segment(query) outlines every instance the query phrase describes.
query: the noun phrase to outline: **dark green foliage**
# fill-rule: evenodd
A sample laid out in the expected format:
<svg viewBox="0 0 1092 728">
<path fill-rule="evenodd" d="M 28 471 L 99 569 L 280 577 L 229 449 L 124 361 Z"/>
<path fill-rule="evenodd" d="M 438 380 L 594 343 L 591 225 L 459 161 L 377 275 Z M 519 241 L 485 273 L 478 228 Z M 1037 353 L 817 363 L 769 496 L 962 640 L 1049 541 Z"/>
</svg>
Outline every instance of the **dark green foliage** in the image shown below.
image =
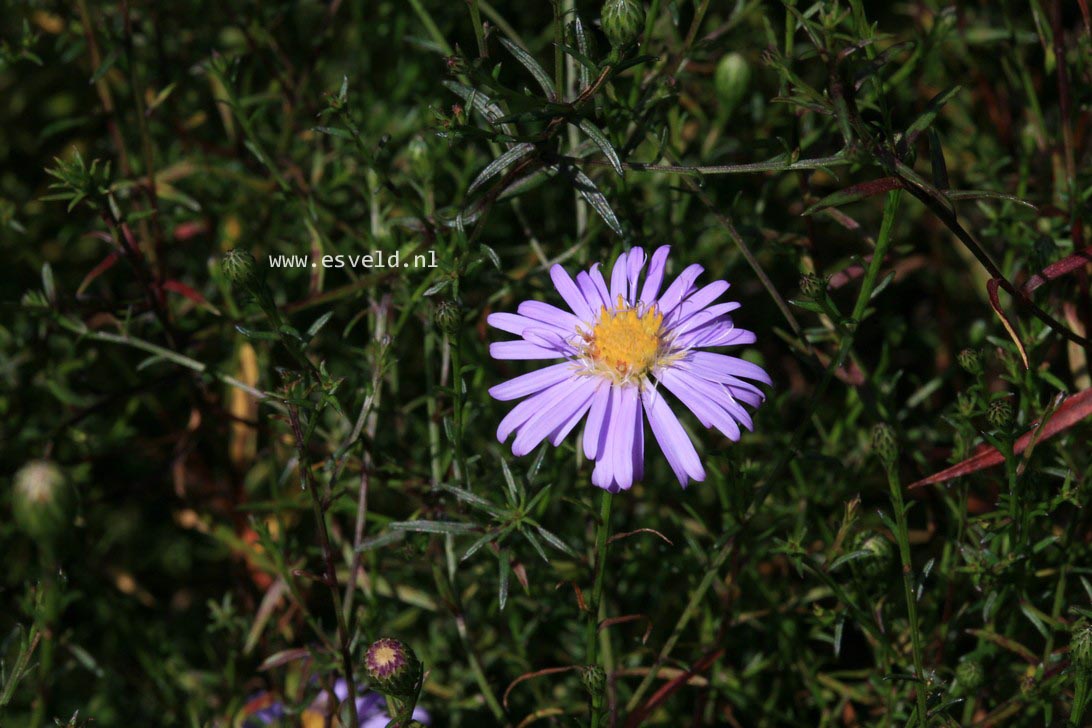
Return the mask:
<svg viewBox="0 0 1092 728">
<path fill-rule="evenodd" d="M 408 717 L 417 693 L 434 726 L 537 725 L 1081 725 L 1088 712 L 1092 566 L 1089 342 L 1092 320 L 1087 247 L 1092 239 L 1092 36 L 1084 2 L 616 2 L 601 26 L 599 2 L 184 0 L 175 2 L 11 0 L 0 23 L 0 312 L 0 726 L 234 726 L 276 700 L 293 726 L 351 671 L 357 696 L 369 687 L 364 652 L 378 637 L 398 638 L 418 656 L 424 682 L 400 687 L 394 709 Z M 510 404 L 491 401 L 487 389 L 532 367 L 489 358 L 487 316 L 534 297 L 558 304 L 547 269 L 608 263 L 629 246 L 673 245 L 674 270 L 693 262 L 731 283 L 738 325 L 759 335 L 740 355 L 765 366 L 776 384 L 738 444 L 683 416 L 709 477 L 682 492 L 650 437 L 644 483 L 603 503 L 575 437 L 518 460 L 494 435 Z M 64 497 L 39 512 L 17 485 L 38 460 L 57 470 Z M 909 487 L 984 448 L 1001 455 L 943 484 Z"/>
</svg>

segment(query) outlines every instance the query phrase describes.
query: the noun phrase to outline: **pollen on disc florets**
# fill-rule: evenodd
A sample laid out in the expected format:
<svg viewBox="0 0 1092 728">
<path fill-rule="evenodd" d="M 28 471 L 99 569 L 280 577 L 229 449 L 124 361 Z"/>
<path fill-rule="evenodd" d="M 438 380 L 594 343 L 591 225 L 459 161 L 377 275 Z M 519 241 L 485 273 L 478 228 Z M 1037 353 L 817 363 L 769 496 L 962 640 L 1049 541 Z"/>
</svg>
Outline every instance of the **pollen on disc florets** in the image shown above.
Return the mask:
<svg viewBox="0 0 1092 728">
<path fill-rule="evenodd" d="M 619 295 L 616 307 L 612 310 L 602 307 L 597 321 L 590 333 L 585 334 L 584 358 L 592 364 L 594 370 L 610 377 L 618 383 L 641 380 L 663 357 L 665 343 L 661 332 L 663 317 L 656 307 L 631 306 Z"/>
</svg>

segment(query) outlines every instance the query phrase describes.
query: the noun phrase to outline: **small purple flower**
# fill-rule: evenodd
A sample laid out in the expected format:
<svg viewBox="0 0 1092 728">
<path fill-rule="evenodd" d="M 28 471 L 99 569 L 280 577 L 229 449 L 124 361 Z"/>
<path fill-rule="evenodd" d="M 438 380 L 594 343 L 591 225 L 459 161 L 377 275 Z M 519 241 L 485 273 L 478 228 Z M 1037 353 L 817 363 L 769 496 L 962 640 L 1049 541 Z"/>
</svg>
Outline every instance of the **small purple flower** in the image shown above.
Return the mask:
<svg viewBox="0 0 1092 728">
<path fill-rule="evenodd" d="M 332 708 L 329 694 L 324 691 L 294 720 L 289 721 L 289 714 L 283 702 L 271 693 L 263 692 L 250 698 L 246 712 L 248 716 L 243 728 L 264 728 L 268 726 L 283 726 L 301 724 L 306 728 L 325 726 L 327 716 L 336 714 L 337 706 Z M 356 698 L 356 707 L 360 728 L 385 728 L 391 720 L 384 697 L 380 693 L 368 690 Z M 348 688 L 345 680 L 340 678 L 334 683 L 333 691 L 339 705 L 348 699 Z M 416 706 L 411 717 L 426 725 L 430 725 L 430 714 L 424 709 Z"/>
<path fill-rule="evenodd" d="M 501 421 L 496 435 L 502 443 L 515 432 L 512 453 L 525 456 L 547 438 L 555 447 L 587 416 L 582 442 L 586 456 L 595 462 L 592 483 L 611 492 L 628 489 L 644 475 L 644 416 L 681 485 L 705 479 L 705 470 L 690 439 L 666 400 L 665 391 L 674 395 L 706 428 L 715 427 L 732 441 L 740 440 L 740 426 L 753 430 L 752 419 L 743 404 L 758 407 L 766 397 L 750 380 L 768 384 L 772 382 L 763 368 L 742 359 L 701 349 L 754 343 L 754 333 L 736 328 L 729 314 L 740 306 L 736 302 L 714 303 L 730 286 L 723 280 L 697 287 L 694 282 L 704 270 L 697 263 L 688 267 L 662 292 L 669 246 L 662 246 L 653 253 L 641 286 L 647 254 L 639 247 L 621 254 L 613 267 L 609 288 L 597 264 L 573 278 L 559 265 L 552 266 L 551 279 L 570 310 L 533 300 L 520 303 L 518 314 L 494 313 L 488 317 L 489 325 L 522 338 L 491 344 L 489 353 L 498 360 L 566 360 L 517 377 L 490 389 L 492 397 L 504 401 L 526 397 Z"/>
<path fill-rule="evenodd" d="M 386 702 L 382 695 L 373 691 L 367 691 L 362 697 L 358 697 L 356 703 L 358 717 L 360 721 L 360 728 L 385 728 L 391 719 L 386 710 Z M 334 691 L 340 701 L 344 702 L 348 696 L 347 682 L 343 679 L 338 679 L 335 684 Z M 412 718 L 426 725 L 430 725 L 430 714 L 419 706 L 413 710 Z"/>
</svg>

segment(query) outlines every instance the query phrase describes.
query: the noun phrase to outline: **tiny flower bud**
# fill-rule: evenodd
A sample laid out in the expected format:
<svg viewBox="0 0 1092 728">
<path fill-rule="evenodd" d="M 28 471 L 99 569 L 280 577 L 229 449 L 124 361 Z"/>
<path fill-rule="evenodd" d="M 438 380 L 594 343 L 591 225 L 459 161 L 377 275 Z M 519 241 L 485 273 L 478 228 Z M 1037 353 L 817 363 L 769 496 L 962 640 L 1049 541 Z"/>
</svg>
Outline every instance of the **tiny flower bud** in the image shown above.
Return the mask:
<svg viewBox="0 0 1092 728">
<path fill-rule="evenodd" d="M 388 638 L 382 638 L 373 643 L 368 649 L 365 655 L 365 665 L 366 671 L 376 690 L 393 697 L 412 697 L 416 695 L 422 677 L 423 667 L 412 649 L 401 641 Z"/>
<path fill-rule="evenodd" d="M 968 658 L 961 661 L 956 668 L 955 679 L 956 685 L 963 694 L 972 694 L 982 687 L 986 678 L 981 664 L 978 660 L 972 658 Z"/>
<path fill-rule="evenodd" d="M 462 316 L 462 310 L 457 302 L 446 300 L 439 303 L 436 307 L 434 313 L 434 322 L 437 328 L 444 334 L 453 335 L 458 332 L 461 324 Z"/>
<path fill-rule="evenodd" d="M 601 10 L 601 26 L 612 47 L 617 50 L 622 48 L 637 40 L 644 27 L 645 19 L 645 9 L 641 0 L 605 0 Z"/>
<path fill-rule="evenodd" d="M 980 356 L 977 350 L 970 348 L 964 348 L 957 356 L 958 362 L 963 369 L 973 375 L 981 374 L 982 369 Z"/>
<path fill-rule="evenodd" d="M 224 255 L 220 265 L 226 277 L 233 285 L 237 285 L 249 290 L 258 284 L 259 278 L 256 260 L 246 249 L 235 248 Z"/>
<path fill-rule="evenodd" d="M 973 413 L 976 405 L 975 396 L 967 392 L 960 392 L 957 396 L 957 408 L 961 415 L 968 417 Z"/>
<path fill-rule="evenodd" d="M 1072 630 L 1069 651 L 1072 664 L 1079 670 L 1086 673 L 1092 673 L 1092 624 L 1085 623 L 1076 625 Z"/>
<path fill-rule="evenodd" d="M 1006 430 L 1012 425 L 1014 412 L 1011 399 L 1005 398 L 995 400 L 990 403 L 987 412 L 987 420 L 991 427 L 998 430 Z"/>
<path fill-rule="evenodd" d="M 579 673 L 582 683 L 592 697 L 601 697 L 604 693 L 606 681 L 606 675 L 602 667 L 595 665 L 588 665 L 579 668 Z"/>
<path fill-rule="evenodd" d="M 813 273 L 809 273 L 802 276 L 800 280 L 800 290 L 803 296 L 814 299 L 822 295 L 826 288 L 826 281 L 821 277 Z"/>
<path fill-rule="evenodd" d="M 714 84 L 720 104 L 725 115 L 729 115 L 743 99 L 747 92 L 750 83 L 751 71 L 746 59 L 740 53 L 729 53 L 722 58 L 718 64 L 714 76 Z"/>
<path fill-rule="evenodd" d="M 896 436 L 894 430 L 887 424 L 882 423 L 875 426 L 872 433 L 872 448 L 874 452 L 886 466 L 890 467 L 894 463 L 898 456 L 898 446 Z"/>
<path fill-rule="evenodd" d="M 15 475 L 13 497 L 13 514 L 15 523 L 30 538 L 49 543 L 56 539 L 71 520 L 71 493 L 64 474 L 56 464 L 47 460 L 36 460 L 26 464 Z"/>
</svg>

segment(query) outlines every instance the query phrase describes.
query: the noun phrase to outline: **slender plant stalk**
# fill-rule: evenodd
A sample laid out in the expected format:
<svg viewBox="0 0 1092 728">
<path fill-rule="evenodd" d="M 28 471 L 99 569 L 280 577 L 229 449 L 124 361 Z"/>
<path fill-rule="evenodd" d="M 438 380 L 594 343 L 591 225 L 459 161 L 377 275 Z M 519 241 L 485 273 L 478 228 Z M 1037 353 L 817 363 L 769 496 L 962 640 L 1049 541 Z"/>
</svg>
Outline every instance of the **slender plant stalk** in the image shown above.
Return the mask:
<svg viewBox="0 0 1092 728">
<path fill-rule="evenodd" d="M 438 564 L 434 564 L 432 570 L 438 593 L 446 596 L 456 624 L 457 632 L 472 673 L 486 703 L 498 723 L 504 723 L 506 719 L 505 713 L 485 675 L 470 638 L 463 612 L 462 602 L 454 583 L 447 578 L 442 567 Z"/>
<path fill-rule="evenodd" d="M 312 508 L 324 560 L 325 570 L 324 580 L 330 592 L 335 612 L 340 654 L 348 692 L 348 701 L 351 725 L 358 725 L 359 721 L 356 710 L 356 693 L 350 645 L 350 641 L 336 571 L 333 552 L 330 543 L 325 514 L 325 508 L 315 483 L 297 408 L 290 405 L 287 410 L 298 453 L 301 478 L 306 489 L 311 494 Z"/>
<path fill-rule="evenodd" d="M 906 512 L 901 485 L 897 470 L 897 458 L 886 464 L 886 472 L 889 485 L 891 501 L 896 517 L 896 535 L 902 567 L 904 595 L 909 619 L 915 675 L 919 681 L 916 691 L 917 715 L 917 725 L 926 726 L 928 717 L 926 702 L 923 656 L 914 592 L 912 563 L 910 553 Z"/>
<path fill-rule="evenodd" d="M 452 366 L 451 377 L 451 383 L 453 403 L 453 427 L 455 456 L 460 478 L 464 488 L 470 489 L 469 473 L 467 467 L 463 442 L 464 411 L 461 345 L 461 338 L 457 332 L 445 338 L 450 348 Z"/>
<path fill-rule="evenodd" d="M 478 0 L 466 0 L 469 10 L 478 50 L 479 57 L 484 58 L 488 56 L 488 52 L 485 41 Z"/>
<path fill-rule="evenodd" d="M 613 495 L 604 489 L 601 494 L 599 518 L 596 535 L 594 584 L 591 599 L 588 605 L 588 619 L 585 638 L 585 663 L 590 666 L 598 664 L 599 657 L 597 651 L 598 642 L 597 637 L 604 581 L 606 556 L 610 531 L 610 519 L 613 500 Z M 592 705 L 591 724 L 592 728 L 597 728 L 601 722 L 603 694 L 592 695 Z"/>
</svg>

